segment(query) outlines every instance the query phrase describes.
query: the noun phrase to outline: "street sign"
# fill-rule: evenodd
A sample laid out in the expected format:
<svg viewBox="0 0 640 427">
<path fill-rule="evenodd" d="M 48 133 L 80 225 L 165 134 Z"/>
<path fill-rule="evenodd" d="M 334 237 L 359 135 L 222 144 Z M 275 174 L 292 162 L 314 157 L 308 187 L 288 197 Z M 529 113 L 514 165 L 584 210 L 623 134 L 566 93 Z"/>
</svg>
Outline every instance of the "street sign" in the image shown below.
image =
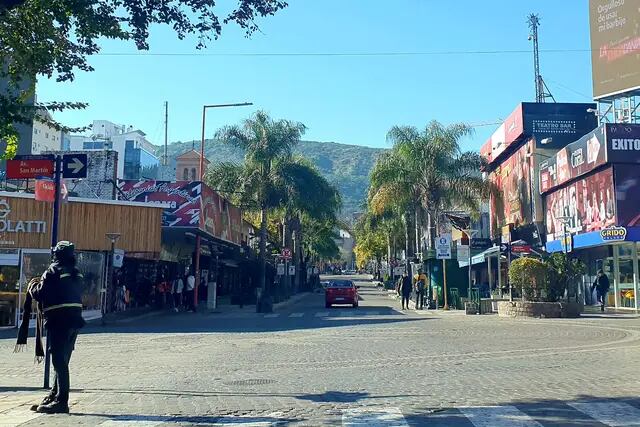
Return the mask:
<svg viewBox="0 0 640 427">
<path fill-rule="evenodd" d="M 436 242 L 436 259 L 452 259 L 451 242 L 451 234 L 446 233 L 441 235 L 437 237 Z"/>
<path fill-rule="evenodd" d="M 35 198 L 37 201 L 54 202 L 55 198 L 55 183 L 52 179 L 44 178 L 42 179 L 37 179 L 35 189 Z"/>
<path fill-rule="evenodd" d="M 87 154 L 65 154 L 62 158 L 62 174 L 63 178 L 72 179 L 78 179 L 87 177 L 87 167 L 88 163 Z"/>
<path fill-rule="evenodd" d="M 291 249 L 287 248 L 283 248 L 281 253 L 282 257 L 286 259 L 290 259 L 292 258 L 292 254 Z"/>
<path fill-rule="evenodd" d="M 394 276 L 400 276 L 405 272 L 405 268 L 402 266 L 398 267 L 395 267 L 393 270 L 393 272 Z"/>
<path fill-rule="evenodd" d="M 291 276 L 295 276 L 295 266 L 291 265 L 288 268 L 288 275 Z"/>
<path fill-rule="evenodd" d="M 7 160 L 6 171 L 6 175 L 7 179 L 34 179 L 38 177 L 53 177 L 54 171 L 54 157 L 49 155 L 35 155 L 31 156 L 15 156 L 15 158 L 11 160 Z"/>
<path fill-rule="evenodd" d="M 491 247 L 492 245 L 492 240 L 488 238 L 472 238 L 471 241 L 471 247 L 472 249 L 481 250 L 485 250 Z"/>
<path fill-rule="evenodd" d="M 285 265 L 283 263 L 279 263 L 278 265 L 277 263 L 277 275 L 281 276 L 284 275 L 285 271 Z"/>
<path fill-rule="evenodd" d="M 457 259 L 460 260 L 468 261 L 469 255 L 470 254 L 468 245 L 458 245 L 457 248 Z"/>
<path fill-rule="evenodd" d="M 511 252 L 514 253 L 530 253 L 532 248 L 531 247 L 530 245 L 512 245 L 511 248 Z"/>
<path fill-rule="evenodd" d="M 501 243 L 500 246 L 500 252 L 503 254 L 505 254 L 509 252 L 510 247 L 509 243 Z"/>
</svg>

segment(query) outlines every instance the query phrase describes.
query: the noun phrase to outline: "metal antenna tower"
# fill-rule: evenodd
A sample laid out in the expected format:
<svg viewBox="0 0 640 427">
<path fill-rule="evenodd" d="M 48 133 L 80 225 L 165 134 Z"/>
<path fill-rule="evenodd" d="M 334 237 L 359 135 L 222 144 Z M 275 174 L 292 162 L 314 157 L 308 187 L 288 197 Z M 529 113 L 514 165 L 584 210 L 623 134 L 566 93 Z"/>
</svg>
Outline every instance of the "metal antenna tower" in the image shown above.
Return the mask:
<svg viewBox="0 0 640 427">
<path fill-rule="evenodd" d="M 556 102 L 556 100 L 550 92 L 540 73 L 539 50 L 538 28 L 540 24 L 540 19 L 538 15 L 534 14 L 530 14 L 528 17 L 527 22 L 531 31 L 528 39 L 533 41 L 534 65 L 534 70 L 536 101 L 538 103 L 545 103 L 547 98 L 549 98 Z"/>
</svg>

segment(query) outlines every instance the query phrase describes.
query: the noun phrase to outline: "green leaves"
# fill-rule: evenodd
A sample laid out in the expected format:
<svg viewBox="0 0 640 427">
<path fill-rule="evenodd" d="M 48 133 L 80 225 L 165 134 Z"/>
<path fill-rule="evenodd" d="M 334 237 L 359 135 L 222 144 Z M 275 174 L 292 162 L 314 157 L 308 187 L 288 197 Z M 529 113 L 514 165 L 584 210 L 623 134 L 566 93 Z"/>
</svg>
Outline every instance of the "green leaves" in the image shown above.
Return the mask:
<svg viewBox="0 0 640 427">
<path fill-rule="evenodd" d="M 29 100 L 33 94 L 35 80 L 38 76 L 55 77 L 57 81 L 72 81 L 78 70 L 89 72 L 94 70 L 87 58 L 100 52 L 99 40 L 104 38 L 133 41 L 139 50 L 148 50 L 149 29 L 156 24 L 164 24 L 171 27 L 180 40 L 192 34 L 197 38 L 197 48 L 202 48 L 221 35 L 223 25 L 234 23 L 246 31 L 247 37 L 258 29 L 256 21 L 259 17 L 271 16 L 288 5 L 284 0 L 236 0 L 236 7 L 230 12 L 221 16 L 215 0 L 8 0 L 0 4 L 0 81 L 7 81 L 9 85 L 7 93 L 0 93 L 0 140 L 9 137 L 6 126 L 17 121 L 27 123 L 33 119 L 34 111 L 17 114 L 16 110 L 29 106 Z M 54 109 L 84 108 L 87 104 L 77 103 L 53 103 L 49 105 L 31 105 L 30 107 Z"/>
</svg>

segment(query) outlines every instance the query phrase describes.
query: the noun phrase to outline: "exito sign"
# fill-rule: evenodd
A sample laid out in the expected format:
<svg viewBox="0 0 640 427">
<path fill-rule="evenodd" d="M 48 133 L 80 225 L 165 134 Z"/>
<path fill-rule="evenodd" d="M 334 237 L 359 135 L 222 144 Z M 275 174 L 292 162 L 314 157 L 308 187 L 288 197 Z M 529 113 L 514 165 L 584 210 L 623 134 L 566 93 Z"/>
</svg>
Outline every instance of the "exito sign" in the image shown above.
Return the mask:
<svg viewBox="0 0 640 427">
<path fill-rule="evenodd" d="M 627 233 L 626 228 L 622 227 L 610 227 L 605 229 L 601 230 L 600 234 L 603 241 L 624 241 L 626 237 Z"/>
<path fill-rule="evenodd" d="M 6 199 L 0 199 L 0 232 L 17 233 L 45 233 L 46 229 L 46 221 L 20 220 L 12 220 L 8 218 L 11 212 L 10 205 Z"/>
</svg>

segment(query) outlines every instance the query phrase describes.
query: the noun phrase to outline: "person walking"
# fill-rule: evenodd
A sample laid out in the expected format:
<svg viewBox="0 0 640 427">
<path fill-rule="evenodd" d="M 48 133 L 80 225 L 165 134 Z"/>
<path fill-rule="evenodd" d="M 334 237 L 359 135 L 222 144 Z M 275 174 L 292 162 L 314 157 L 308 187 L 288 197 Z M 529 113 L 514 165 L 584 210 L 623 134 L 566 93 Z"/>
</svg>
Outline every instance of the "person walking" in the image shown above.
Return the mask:
<svg viewBox="0 0 640 427">
<path fill-rule="evenodd" d="M 607 276 L 601 268 L 597 273 L 597 277 L 594 282 L 592 286 L 592 293 L 593 291 L 594 287 L 597 293 L 597 300 L 601 306 L 601 311 L 605 311 L 606 298 L 610 288 L 610 284 L 609 280 Z"/>
<path fill-rule="evenodd" d="M 183 300 L 184 281 L 179 274 L 174 281 L 174 290 L 173 294 L 174 298 L 174 312 L 178 312 L 182 306 Z"/>
<path fill-rule="evenodd" d="M 70 390 L 69 364 L 79 331 L 85 324 L 82 314 L 82 300 L 83 276 L 77 268 L 73 242 L 59 241 L 53 250 L 53 261 L 40 279 L 32 281 L 28 289 L 28 294 L 40 305 L 44 318 L 44 326 L 49 336 L 49 349 L 55 374 L 52 388 L 40 405 L 35 408 L 37 412 L 46 414 L 69 413 L 69 388 Z M 22 322 L 29 322 L 29 316 L 25 316 Z"/>
<path fill-rule="evenodd" d="M 190 311 L 194 312 L 196 311 L 194 297 L 195 284 L 196 280 L 193 272 L 189 272 L 186 283 L 186 296 L 187 300 L 186 305 Z"/>
<path fill-rule="evenodd" d="M 412 290 L 412 283 L 411 279 L 405 271 L 402 277 L 402 282 L 400 287 L 401 295 L 402 306 L 402 310 L 409 309 L 409 301 Z"/>
<path fill-rule="evenodd" d="M 414 278 L 414 289 L 416 296 L 416 304 L 415 308 L 416 310 L 424 308 L 425 292 L 427 278 L 422 269 L 419 269 L 418 272 Z"/>
</svg>

